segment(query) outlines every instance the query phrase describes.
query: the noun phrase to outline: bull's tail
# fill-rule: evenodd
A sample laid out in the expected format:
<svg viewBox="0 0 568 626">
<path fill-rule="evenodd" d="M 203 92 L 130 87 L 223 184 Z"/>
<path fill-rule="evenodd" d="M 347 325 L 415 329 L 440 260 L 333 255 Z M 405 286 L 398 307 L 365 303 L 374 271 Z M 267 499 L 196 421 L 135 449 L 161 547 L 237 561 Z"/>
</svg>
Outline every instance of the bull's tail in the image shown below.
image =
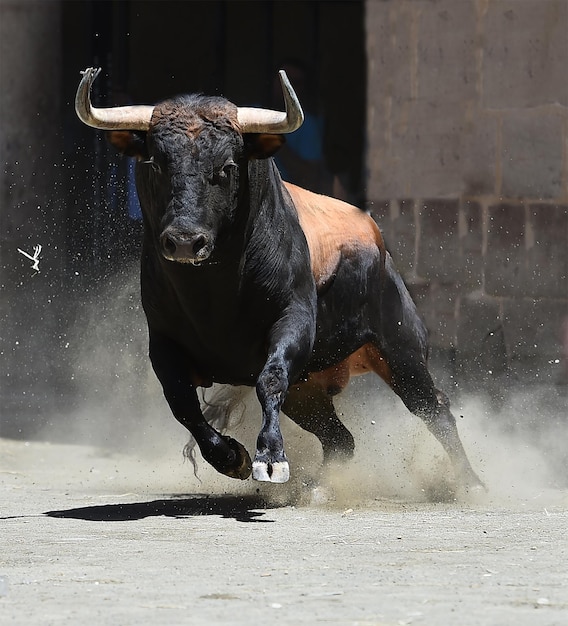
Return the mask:
<svg viewBox="0 0 568 626">
<path fill-rule="evenodd" d="M 239 425 L 243 419 L 246 408 L 244 400 L 250 389 L 246 387 L 236 387 L 225 385 L 217 385 L 209 391 L 204 390 L 201 405 L 203 416 L 207 422 L 222 434 L 232 427 Z M 196 479 L 197 477 L 196 442 L 192 436 L 183 449 L 183 456 L 191 462 Z"/>
</svg>

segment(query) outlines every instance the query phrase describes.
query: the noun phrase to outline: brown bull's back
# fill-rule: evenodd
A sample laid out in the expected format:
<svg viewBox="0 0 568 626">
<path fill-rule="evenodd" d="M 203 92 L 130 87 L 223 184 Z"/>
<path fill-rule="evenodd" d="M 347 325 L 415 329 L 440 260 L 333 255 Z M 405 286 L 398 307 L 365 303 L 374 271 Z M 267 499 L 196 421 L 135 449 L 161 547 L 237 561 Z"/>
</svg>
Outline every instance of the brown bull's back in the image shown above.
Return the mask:
<svg viewBox="0 0 568 626">
<path fill-rule="evenodd" d="M 300 222 L 308 243 L 311 259 L 312 270 L 318 287 L 325 283 L 334 272 L 342 255 L 347 255 L 364 247 L 378 248 L 383 259 L 385 252 L 383 238 L 377 225 L 370 216 L 358 208 L 340 200 L 311 192 L 285 181 L 285 186 L 290 194 L 297 210 Z"/>
<path fill-rule="evenodd" d="M 322 286 L 335 272 L 342 257 L 356 253 L 365 247 L 379 251 L 383 262 L 385 257 L 385 248 L 380 229 L 370 216 L 358 208 L 340 200 L 314 193 L 289 183 L 284 183 L 289 192 L 296 207 L 302 228 L 307 239 L 311 257 L 311 264 L 317 287 Z M 366 344 L 353 353 L 350 357 L 323 371 L 310 374 L 310 382 L 325 389 L 330 393 L 337 393 L 344 388 L 351 376 L 374 371 L 390 385 L 391 381 L 390 368 L 378 350 L 370 344 Z"/>
</svg>

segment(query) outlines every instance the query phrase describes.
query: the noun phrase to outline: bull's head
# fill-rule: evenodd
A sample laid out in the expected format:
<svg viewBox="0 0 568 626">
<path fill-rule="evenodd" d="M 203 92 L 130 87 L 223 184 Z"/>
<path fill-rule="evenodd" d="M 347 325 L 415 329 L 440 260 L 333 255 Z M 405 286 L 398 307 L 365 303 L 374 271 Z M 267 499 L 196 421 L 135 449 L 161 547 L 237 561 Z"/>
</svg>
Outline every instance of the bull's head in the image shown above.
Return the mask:
<svg viewBox="0 0 568 626">
<path fill-rule="evenodd" d="M 271 156 L 281 144 L 281 135 L 295 131 L 303 123 L 303 113 L 297 97 L 284 71 L 279 72 L 287 111 L 283 112 L 254 108 L 238 108 L 222 98 L 207 98 L 200 96 L 182 96 L 154 106 L 141 105 L 106 108 L 96 108 L 91 105 L 90 96 L 91 87 L 100 70 L 91 68 L 85 70 L 76 95 L 76 113 L 85 124 L 98 129 L 113 131 L 111 142 L 128 155 L 137 157 L 139 162 L 138 189 L 146 220 L 157 239 L 163 256 L 171 261 L 199 264 L 209 258 L 212 253 L 219 233 L 232 218 L 238 202 L 239 178 L 248 159 Z"/>
</svg>

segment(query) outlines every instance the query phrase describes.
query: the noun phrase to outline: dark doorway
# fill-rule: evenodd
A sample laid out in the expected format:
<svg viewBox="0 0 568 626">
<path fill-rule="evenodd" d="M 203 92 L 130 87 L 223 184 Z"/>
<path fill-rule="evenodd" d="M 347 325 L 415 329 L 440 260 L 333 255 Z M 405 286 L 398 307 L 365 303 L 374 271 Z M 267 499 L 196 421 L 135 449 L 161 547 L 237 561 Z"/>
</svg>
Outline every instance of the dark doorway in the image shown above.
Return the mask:
<svg viewBox="0 0 568 626">
<path fill-rule="evenodd" d="M 269 106 L 278 65 L 285 61 L 299 62 L 309 75 L 303 106 L 318 113 L 323 121 L 323 162 L 332 182 L 326 190 L 362 206 L 364 199 L 362 176 L 365 122 L 366 70 L 364 44 L 364 7 L 362 1 L 207 1 L 137 0 L 106 2 L 97 0 L 86 2 L 64 2 L 63 21 L 64 82 L 69 104 L 66 108 L 67 146 L 75 164 L 70 193 L 80 196 L 72 213 L 74 245 L 81 241 L 81 263 L 88 261 L 95 273 L 116 267 L 116 261 L 135 253 L 136 225 L 126 208 L 126 191 L 119 189 L 125 176 L 124 167 L 103 139 L 103 134 L 82 127 L 74 116 L 72 101 L 81 69 L 94 64 L 104 69 L 96 84 L 95 103 L 108 106 L 127 102 L 151 103 L 182 92 L 200 92 L 225 96 L 237 104 Z"/>
</svg>

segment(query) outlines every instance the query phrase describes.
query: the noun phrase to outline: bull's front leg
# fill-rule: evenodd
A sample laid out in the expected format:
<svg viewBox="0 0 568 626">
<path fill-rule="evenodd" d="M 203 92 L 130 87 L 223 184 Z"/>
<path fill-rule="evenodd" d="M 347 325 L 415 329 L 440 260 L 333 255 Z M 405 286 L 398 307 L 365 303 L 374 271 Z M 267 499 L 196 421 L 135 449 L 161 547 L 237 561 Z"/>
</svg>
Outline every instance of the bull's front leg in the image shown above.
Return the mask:
<svg viewBox="0 0 568 626">
<path fill-rule="evenodd" d="M 150 339 L 149 350 L 152 366 L 163 388 L 164 395 L 175 417 L 195 438 L 203 458 L 219 472 L 233 478 L 245 479 L 249 477 L 252 467 L 250 458 L 245 448 L 233 438 L 221 435 L 204 418 L 200 405 L 195 386 L 191 384 L 190 366 L 188 357 L 182 347 L 174 341 L 150 329 Z"/>
<path fill-rule="evenodd" d="M 262 425 L 257 440 L 257 448 L 252 467 L 252 475 L 255 480 L 282 483 L 288 481 L 290 475 L 289 464 L 284 449 L 283 437 L 281 433 L 279 415 L 290 385 L 301 372 L 308 360 L 313 344 L 315 333 L 315 324 L 314 317 L 307 315 L 305 310 L 287 315 L 272 329 L 268 359 L 257 381 L 256 390 L 262 409 Z"/>
</svg>

